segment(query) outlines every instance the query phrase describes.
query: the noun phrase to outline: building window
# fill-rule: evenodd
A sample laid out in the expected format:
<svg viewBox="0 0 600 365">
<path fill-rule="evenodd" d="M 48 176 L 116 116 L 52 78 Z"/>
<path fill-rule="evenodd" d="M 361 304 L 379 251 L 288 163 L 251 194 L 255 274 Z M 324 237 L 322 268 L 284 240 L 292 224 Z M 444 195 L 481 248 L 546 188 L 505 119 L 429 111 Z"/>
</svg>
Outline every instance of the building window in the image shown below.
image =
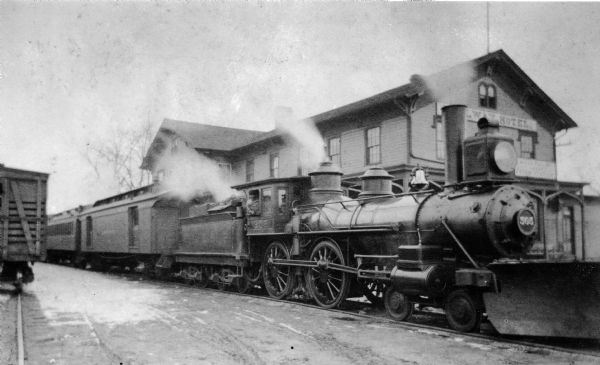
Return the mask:
<svg viewBox="0 0 600 365">
<path fill-rule="evenodd" d="M 279 155 L 277 154 L 271 154 L 270 157 L 270 177 L 276 178 L 279 177 Z"/>
<path fill-rule="evenodd" d="M 373 128 L 367 129 L 366 134 L 366 147 L 367 145 L 366 154 L 366 164 L 369 165 L 376 164 L 380 163 L 381 159 L 380 138 L 380 127 Z"/>
<path fill-rule="evenodd" d="M 226 179 L 229 179 L 231 176 L 231 164 L 227 163 L 218 163 L 219 168 L 221 176 Z"/>
<path fill-rule="evenodd" d="M 254 160 L 252 159 L 246 161 L 246 182 L 250 182 L 254 181 Z"/>
<path fill-rule="evenodd" d="M 496 109 L 497 99 L 496 86 L 484 83 L 480 83 L 478 88 L 479 100 L 479 106 L 489 108 Z"/>
<path fill-rule="evenodd" d="M 445 137 L 444 128 L 441 115 L 434 115 L 435 140 L 436 150 L 436 158 L 439 160 L 445 160 Z"/>
<path fill-rule="evenodd" d="M 334 138 L 330 138 L 328 141 L 328 155 L 331 161 L 336 164 L 336 165 L 341 166 L 341 142 L 340 137 L 336 137 Z"/>
<path fill-rule="evenodd" d="M 518 138 L 520 146 L 520 157 L 527 159 L 535 159 L 535 145 L 537 141 L 537 134 L 527 131 L 519 131 L 519 136 Z"/>
<path fill-rule="evenodd" d="M 562 207 L 562 252 L 573 252 L 574 244 L 574 211 L 573 207 Z"/>
<path fill-rule="evenodd" d="M 307 149 L 303 148 L 300 148 L 298 152 L 298 164 L 297 175 L 301 176 L 306 174 L 306 173 L 310 172 L 308 168 L 307 168 L 311 163 L 311 159 Z"/>
</svg>

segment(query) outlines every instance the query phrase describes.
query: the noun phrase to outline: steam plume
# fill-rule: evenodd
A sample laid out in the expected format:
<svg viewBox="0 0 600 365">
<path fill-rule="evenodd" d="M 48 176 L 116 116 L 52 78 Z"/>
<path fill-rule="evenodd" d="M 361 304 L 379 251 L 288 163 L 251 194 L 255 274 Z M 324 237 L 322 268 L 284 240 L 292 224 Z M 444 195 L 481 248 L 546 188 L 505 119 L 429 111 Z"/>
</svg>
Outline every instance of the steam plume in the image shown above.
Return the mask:
<svg viewBox="0 0 600 365">
<path fill-rule="evenodd" d="M 411 83 L 426 87 L 435 99 L 447 104 L 464 103 L 466 98 L 464 85 L 468 85 L 476 79 L 476 70 L 475 66 L 471 61 L 458 65 L 446 71 L 428 76 L 418 75 L 411 76 Z"/>
<path fill-rule="evenodd" d="M 231 182 L 229 171 L 225 171 L 221 169 L 218 163 L 200 154 L 192 148 L 180 143 L 171 154 L 167 154 L 162 157 L 158 164 L 158 169 L 165 171 L 165 176 L 162 185 L 164 189 L 169 190 L 172 195 L 181 199 L 187 200 L 206 193 L 210 193 L 217 201 L 223 200 L 235 195 L 235 190 L 230 188 Z"/>
<path fill-rule="evenodd" d="M 303 149 L 304 153 L 301 154 L 300 161 L 302 167 L 309 169 L 315 169 L 319 164 L 327 158 L 325 151 L 325 144 L 322 137 L 313 120 L 297 120 L 294 116 L 291 108 L 279 106 L 275 108 L 275 117 L 276 129 L 290 137 Z"/>
</svg>

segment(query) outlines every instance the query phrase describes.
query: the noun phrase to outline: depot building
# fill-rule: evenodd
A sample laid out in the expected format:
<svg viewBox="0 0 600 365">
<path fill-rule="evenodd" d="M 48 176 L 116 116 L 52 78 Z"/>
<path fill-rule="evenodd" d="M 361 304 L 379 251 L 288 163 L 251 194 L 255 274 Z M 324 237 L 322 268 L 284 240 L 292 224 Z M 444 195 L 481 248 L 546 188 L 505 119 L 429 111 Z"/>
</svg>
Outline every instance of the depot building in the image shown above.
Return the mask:
<svg viewBox="0 0 600 365">
<path fill-rule="evenodd" d="M 345 186 L 351 191 L 361 174 L 370 167 L 382 167 L 394 176 L 396 192 L 407 191 L 411 172 L 417 166 L 424 167 L 430 180 L 444 184 L 445 134 L 441 110 L 444 105 L 458 104 L 467 105 L 465 137 L 474 135 L 477 129 L 476 122 L 482 117 L 499 123 L 501 133 L 512 137 L 518 156 L 516 173 L 522 185 L 536 198 L 539 220 L 534 249 L 536 253 L 557 261 L 563 260 L 600 258 L 600 248 L 585 243 L 583 187 L 586 183 L 559 181 L 557 177 L 555 134 L 578 125 L 559 106 L 547 96 L 504 51 L 500 50 L 431 75 L 413 75 L 406 84 L 359 101 L 295 122 L 300 123 L 314 122 L 323 139 L 327 156 L 342 168 Z M 217 162 L 222 174 L 234 185 L 264 179 L 304 175 L 308 172 L 303 163 L 307 151 L 292 138 L 278 129 L 262 132 L 165 119 L 146 154 L 142 168 L 150 170 L 155 181 L 159 182 L 171 171 L 157 162 L 183 145 Z"/>
</svg>

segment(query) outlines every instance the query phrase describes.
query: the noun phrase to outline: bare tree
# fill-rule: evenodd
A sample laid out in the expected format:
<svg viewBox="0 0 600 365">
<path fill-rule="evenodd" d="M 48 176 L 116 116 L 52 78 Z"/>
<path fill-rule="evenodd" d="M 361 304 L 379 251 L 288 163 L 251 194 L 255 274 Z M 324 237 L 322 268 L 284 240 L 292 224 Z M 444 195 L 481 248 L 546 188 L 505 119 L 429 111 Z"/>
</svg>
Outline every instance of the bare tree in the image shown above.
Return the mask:
<svg viewBox="0 0 600 365">
<path fill-rule="evenodd" d="M 121 191 L 131 190 L 151 183 L 151 175 L 149 171 L 140 169 L 145 154 L 152 141 L 154 128 L 149 118 L 141 127 L 134 129 L 119 128 L 113 131 L 108 138 L 101 140 L 94 140 L 87 143 L 86 149 L 84 155 L 97 177 L 100 178 L 103 173 L 107 173 L 112 174 L 112 178 L 116 181 Z"/>
</svg>

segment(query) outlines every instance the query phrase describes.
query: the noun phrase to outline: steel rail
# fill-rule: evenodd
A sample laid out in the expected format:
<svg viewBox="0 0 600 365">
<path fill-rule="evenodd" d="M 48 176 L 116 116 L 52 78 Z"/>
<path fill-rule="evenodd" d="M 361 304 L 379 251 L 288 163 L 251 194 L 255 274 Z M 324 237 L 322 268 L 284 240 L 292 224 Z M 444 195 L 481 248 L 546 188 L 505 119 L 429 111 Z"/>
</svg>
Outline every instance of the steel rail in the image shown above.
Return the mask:
<svg viewBox="0 0 600 365">
<path fill-rule="evenodd" d="M 23 328 L 22 304 L 21 293 L 19 293 L 17 297 L 17 341 L 18 365 L 25 365 L 24 347 Z"/>
</svg>

